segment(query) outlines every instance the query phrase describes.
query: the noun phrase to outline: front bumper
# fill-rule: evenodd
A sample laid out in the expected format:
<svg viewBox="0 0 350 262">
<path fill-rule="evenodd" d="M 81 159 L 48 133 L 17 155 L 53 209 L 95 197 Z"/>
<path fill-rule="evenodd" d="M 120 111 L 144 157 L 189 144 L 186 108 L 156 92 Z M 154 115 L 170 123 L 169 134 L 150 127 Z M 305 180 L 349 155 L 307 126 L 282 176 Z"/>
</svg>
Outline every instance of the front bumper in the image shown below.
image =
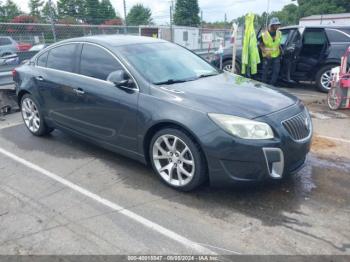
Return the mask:
<svg viewBox="0 0 350 262">
<path fill-rule="evenodd" d="M 210 184 L 220 186 L 234 184 L 238 182 L 253 182 L 271 179 L 280 179 L 289 174 L 299 171 L 303 166 L 306 160 L 306 156 L 310 150 L 312 135 L 312 127 L 310 132 L 310 136 L 302 141 L 295 141 L 281 124 L 281 121 L 300 112 L 301 109 L 299 105 L 282 112 L 279 112 L 258 120 L 268 122 L 272 126 L 276 134 L 276 138 L 272 140 L 250 141 L 251 140 L 236 139 L 222 130 L 218 130 L 202 138 L 207 159 L 209 171 Z"/>
</svg>

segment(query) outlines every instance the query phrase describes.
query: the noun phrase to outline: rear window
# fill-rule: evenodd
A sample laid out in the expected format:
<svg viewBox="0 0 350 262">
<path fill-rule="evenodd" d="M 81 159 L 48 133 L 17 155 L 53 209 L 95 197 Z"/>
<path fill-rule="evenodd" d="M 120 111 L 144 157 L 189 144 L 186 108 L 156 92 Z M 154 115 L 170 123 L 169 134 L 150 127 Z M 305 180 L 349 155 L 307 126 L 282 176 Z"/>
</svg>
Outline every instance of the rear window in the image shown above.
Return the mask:
<svg viewBox="0 0 350 262">
<path fill-rule="evenodd" d="M 304 33 L 303 42 L 304 45 L 322 45 L 326 43 L 327 41 L 326 35 L 325 34 L 323 30 L 312 30 L 314 31 L 309 30 L 311 31 L 307 31 Z"/>
<path fill-rule="evenodd" d="M 45 52 L 45 53 L 39 56 L 37 60 L 37 65 L 42 67 L 46 67 L 47 60 L 48 56 L 48 52 Z"/>
<path fill-rule="evenodd" d="M 7 45 L 11 45 L 12 43 L 10 39 L 8 38 L 0 38 L 0 46 Z"/>
<path fill-rule="evenodd" d="M 50 68 L 69 72 L 73 72 L 75 67 L 76 53 L 76 49 L 77 45 L 75 44 L 67 44 L 51 49 L 49 53 L 47 60 L 47 67 Z"/>
<path fill-rule="evenodd" d="M 341 31 L 337 29 L 326 29 L 327 35 L 330 40 L 330 42 L 350 42 L 350 36 L 346 35 L 346 33 Z"/>
</svg>

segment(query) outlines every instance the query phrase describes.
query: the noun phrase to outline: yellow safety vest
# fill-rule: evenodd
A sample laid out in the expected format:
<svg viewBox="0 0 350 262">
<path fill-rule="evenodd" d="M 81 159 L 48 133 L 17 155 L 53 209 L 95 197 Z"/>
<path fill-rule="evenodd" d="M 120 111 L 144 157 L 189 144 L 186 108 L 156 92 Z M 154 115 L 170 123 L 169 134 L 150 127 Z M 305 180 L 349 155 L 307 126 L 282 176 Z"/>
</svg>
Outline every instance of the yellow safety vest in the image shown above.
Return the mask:
<svg viewBox="0 0 350 262">
<path fill-rule="evenodd" d="M 262 39 L 266 50 L 262 51 L 263 58 L 264 57 L 270 56 L 271 58 L 275 58 L 279 57 L 281 52 L 280 49 L 281 42 L 282 38 L 282 35 L 280 31 L 278 31 L 277 30 L 275 39 L 274 41 L 272 37 L 269 32 L 270 31 L 265 31 L 262 35 Z"/>
</svg>

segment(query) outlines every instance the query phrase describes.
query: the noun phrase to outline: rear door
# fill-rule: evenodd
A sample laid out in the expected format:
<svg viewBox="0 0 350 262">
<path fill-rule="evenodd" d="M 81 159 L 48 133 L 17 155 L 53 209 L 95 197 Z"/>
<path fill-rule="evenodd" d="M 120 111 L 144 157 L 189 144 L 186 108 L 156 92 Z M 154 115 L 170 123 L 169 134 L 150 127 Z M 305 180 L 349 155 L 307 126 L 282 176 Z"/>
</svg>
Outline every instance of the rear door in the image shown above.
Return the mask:
<svg viewBox="0 0 350 262">
<path fill-rule="evenodd" d="M 329 52 L 326 58 L 327 62 L 339 64 L 340 62 L 340 58 L 344 55 L 345 51 L 350 45 L 350 28 L 346 28 L 339 27 L 341 28 L 326 28 L 326 33 L 329 40 L 330 44 Z"/>
<path fill-rule="evenodd" d="M 302 34 L 300 39 L 297 35 L 296 44 L 296 48 L 294 52 L 294 56 L 291 64 L 292 66 L 291 75 L 292 79 L 299 80 L 308 80 L 314 71 L 319 65 L 320 61 L 324 60 L 328 50 L 329 44 L 327 36 L 325 32 L 324 28 L 306 28 Z"/>
<path fill-rule="evenodd" d="M 68 115 L 77 108 L 79 107 L 77 93 L 77 89 L 75 85 L 79 53 L 82 44 L 70 43 L 54 47 L 37 58 L 37 68 L 38 66 L 37 74 L 33 80 L 39 88 L 39 94 L 45 109 L 46 115 L 58 125 L 65 127 L 71 128 L 70 123 L 64 116 Z"/>
</svg>

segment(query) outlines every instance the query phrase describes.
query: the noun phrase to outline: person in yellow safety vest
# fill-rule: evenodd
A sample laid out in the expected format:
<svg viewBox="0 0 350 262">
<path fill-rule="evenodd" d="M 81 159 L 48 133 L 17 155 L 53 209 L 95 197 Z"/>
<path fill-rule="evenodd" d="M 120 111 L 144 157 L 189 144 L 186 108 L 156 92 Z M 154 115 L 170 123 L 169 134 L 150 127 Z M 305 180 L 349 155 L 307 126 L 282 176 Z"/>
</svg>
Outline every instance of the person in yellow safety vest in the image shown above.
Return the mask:
<svg viewBox="0 0 350 262">
<path fill-rule="evenodd" d="M 282 35 L 280 31 L 278 30 L 281 24 L 278 18 L 275 17 L 271 19 L 268 30 L 265 31 L 259 39 L 259 46 L 261 50 L 263 58 L 263 68 L 262 81 L 272 85 L 276 85 L 278 78 L 280 70 L 281 64 L 281 47 Z M 272 74 L 270 79 L 268 82 L 268 75 L 272 69 Z"/>
</svg>

